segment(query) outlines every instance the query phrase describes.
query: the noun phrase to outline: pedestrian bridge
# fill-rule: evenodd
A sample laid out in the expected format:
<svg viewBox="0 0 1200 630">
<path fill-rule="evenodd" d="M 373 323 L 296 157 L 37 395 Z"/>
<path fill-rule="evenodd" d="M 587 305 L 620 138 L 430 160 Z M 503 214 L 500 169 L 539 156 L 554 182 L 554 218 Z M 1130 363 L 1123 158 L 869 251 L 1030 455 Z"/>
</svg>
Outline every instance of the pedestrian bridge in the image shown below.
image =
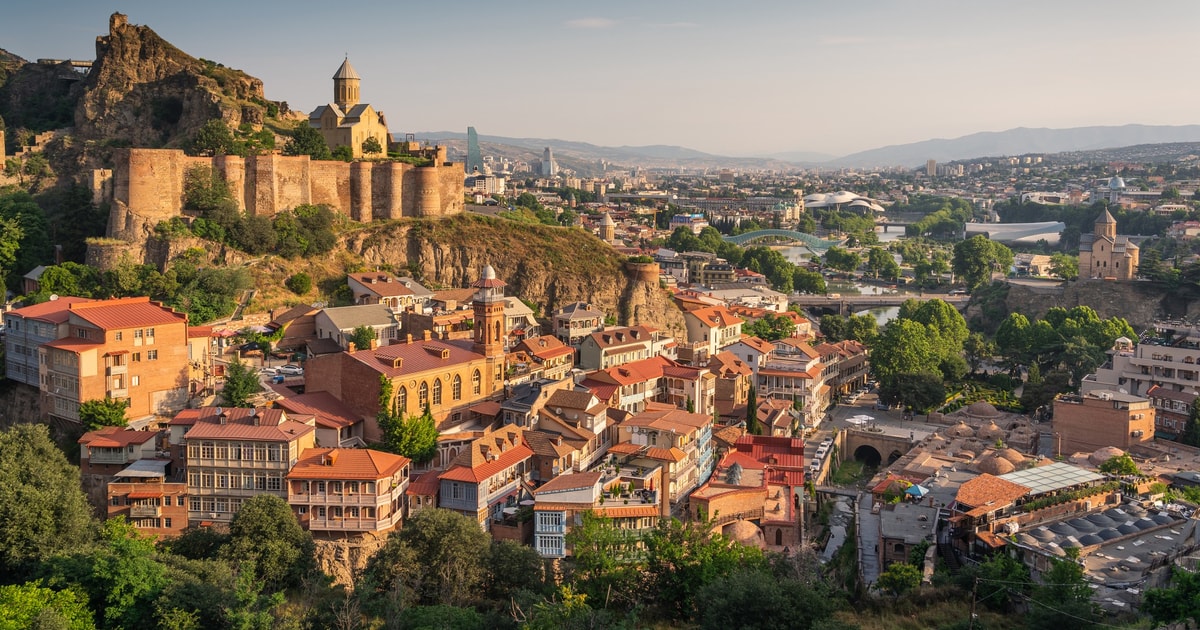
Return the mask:
<svg viewBox="0 0 1200 630">
<path fill-rule="evenodd" d="M 724 240 L 740 246 L 759 240 L 771 238 L 777 239 L 783 238 L 801 242 L 810 249 L 817 251 L 825 251 L 834 246 L 842 245 L 846 240 L 827 240 L 805 233 L 791 230 L 777 229 L 764 229 L 731 236 L 723 236 Z"/>
<path fill-rule="evenodd" d="M 943 294 L 932 294 L 928 295 L 901 293 L 890 293 L 881 295 L 843 295 L 795 294 L 789 297 L 789 303 L 804 308 L 819 308 L 837 312 L 845 315 L 872 308 L 899 306 L 910 299 L 922 302 L 934 299 L 940 299 L 961 310 L 969 303 L 970 295 L 951 296 Z"/>
</svg>

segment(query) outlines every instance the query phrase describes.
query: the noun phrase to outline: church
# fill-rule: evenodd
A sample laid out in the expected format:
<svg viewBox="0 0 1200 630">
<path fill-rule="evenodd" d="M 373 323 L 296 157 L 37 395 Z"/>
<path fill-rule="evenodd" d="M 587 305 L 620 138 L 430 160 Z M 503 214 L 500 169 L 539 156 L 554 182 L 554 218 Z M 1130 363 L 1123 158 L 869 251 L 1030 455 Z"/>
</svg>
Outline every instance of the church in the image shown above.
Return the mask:
<svg viewBox="0 0 1200 630">
<path fill-rule="evenodd" d="M 1139 262 L 1139 247 L 1126 236 L 1118 236 L 1116 219 L 1106 209 L 1103 214 L 1095 221 L 1093 234 L 1083 234 L 1080 239 L 1079 272 L 1081 278 L 1100 278 L 1122 280 L 1133 280 Z"/>
<path fill-rule="evenodd" d="M 350 146 L 355 159 L 364 157 L 363 144 L 368 138 L 375 138 L 383 151 L 377 157 L 385 157 L 390 138 L 388 134 L 386 119 L 382 112 L 375 111 L 371 105 L 360 103 L 360 77 L 346 58 L 334 76 L 334 102 L 316 108 L 309 116 L 309 125 L 320 131 L 331 150 L 341 146 Z"/>
</svg>

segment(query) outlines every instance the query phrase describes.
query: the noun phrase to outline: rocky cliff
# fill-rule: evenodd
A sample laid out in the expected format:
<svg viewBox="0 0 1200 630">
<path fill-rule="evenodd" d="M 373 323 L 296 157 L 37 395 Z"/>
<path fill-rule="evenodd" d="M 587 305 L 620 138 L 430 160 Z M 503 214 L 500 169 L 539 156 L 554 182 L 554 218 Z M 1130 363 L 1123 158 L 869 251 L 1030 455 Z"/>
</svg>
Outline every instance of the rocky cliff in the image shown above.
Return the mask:
<svg viewBox="0 0 1200 630">
<path fill-rule="evenodd" d="M 685 329 L 681 312 L 666 291 L 624 266 L 624 257 L 592 235 L 580 230 L 519 223 L 502 219 L 467 214 L 438 219 L 420 219 L 369 225 L 345 236 L 345 249 L 360 256 L 367 267 L 405 268 L 429 285 L 464 288 L 477 279 L 488 263 L 508 285 L 507 292 L 538 304 L 545 315 L 573 301 L 588 301 L 617 318 L 620 324 L 650 324 L 682 337 Z"/>
<path fill-rule="evenodd" d="M 82 138 L 150 147 L 179 145 L 210 119 L 221 118 L 235 128 L 242 122 L 261 123 L 266 104 L 261 81 L 242 72 L 190 56 L 164 40 L 148 27 L 129 24 L 125 15 L 116 13 L 111 16 L 108 35 L 96 38 L 96 57 L 91 71 L 82 84 L 82 91 L 74 114 L 76 134 Z"/>
<path fill-rule="evenodd" d="M 983 315 L 984 310 L 988 311 L 988 318 L 996 324 L 1011 312 L 1019 312 L 1031 319 L 1040 318 L 1051 308 L 1057 306 L 1068 308 L 1080 305 L 1091 306 L 1102 319 L 1115 316 L 1124 318 L 1138 331 L 1150 326 L 1155 320 L 1170 317 L 1195 317 L 1200 314 L 1200 296 L 1195 289 L 1182 288 L 1171 290 L 1163 284 L 1151 282 L 1122 282 L 1091 280 L 1085 280 L 1054 285 L 1033 286 L 1024 284 L 1010 284 L 1002 300 L 1002 309 L 995 305 L 980 305 L 974 299 L 964 314 L 968 320 Z"/>
</svg>

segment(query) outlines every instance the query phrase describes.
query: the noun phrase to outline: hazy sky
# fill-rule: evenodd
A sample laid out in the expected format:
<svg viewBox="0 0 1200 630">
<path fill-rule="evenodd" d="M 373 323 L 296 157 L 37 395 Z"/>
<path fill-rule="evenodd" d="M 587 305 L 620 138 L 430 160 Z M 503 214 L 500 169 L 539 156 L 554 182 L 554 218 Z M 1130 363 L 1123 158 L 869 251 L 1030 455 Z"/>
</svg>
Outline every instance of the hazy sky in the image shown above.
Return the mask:
<svg viewBox="0 0 1200 630">
<path fill-rule="evenodd" d="M 118 6 L 87 0 L 58 1 L 7 3 L 0 10 L 0 47 L 30 60 L 42 57 L 93 58 L 95 36 L 107 33 L 108 14 L 117 9 L 193 55 L 241 69 L 264 80 L 267 96 L 307 112 L 333 98 L 331 77 L 347 52 L 362 78 L 362 98 L 387 114 L 392 132 L 477 129 L 481 134 L 568 139 L 604 145 L 674 144 L 728 156 L 814 150 L 837 155 L 880 146 L 1018 127 L 1198 123 L 1194 33 L 1200 25 L 1200 2 L 1188 0 L 1153 2 L 1006 0 L 1002 2 L 925 1 L 610 1 L 307 2 L 124 0 Z"/>
</svg>

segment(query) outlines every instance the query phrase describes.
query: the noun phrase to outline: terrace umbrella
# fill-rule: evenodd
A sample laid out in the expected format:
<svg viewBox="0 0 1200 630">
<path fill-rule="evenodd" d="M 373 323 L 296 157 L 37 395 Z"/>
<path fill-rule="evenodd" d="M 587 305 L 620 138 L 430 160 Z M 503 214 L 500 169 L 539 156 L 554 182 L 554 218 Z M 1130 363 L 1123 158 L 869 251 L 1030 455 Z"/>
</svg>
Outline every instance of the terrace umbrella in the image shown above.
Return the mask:
<svg viewBox="0 0 1200 630">
<path fill-rule="evenodd" d="M 905 491 L 906 494 L 917 498 L 921 498 L 925 496 L 929 491 L 929 490 L 919 485 L 913 485 Z"/>
</svg>

